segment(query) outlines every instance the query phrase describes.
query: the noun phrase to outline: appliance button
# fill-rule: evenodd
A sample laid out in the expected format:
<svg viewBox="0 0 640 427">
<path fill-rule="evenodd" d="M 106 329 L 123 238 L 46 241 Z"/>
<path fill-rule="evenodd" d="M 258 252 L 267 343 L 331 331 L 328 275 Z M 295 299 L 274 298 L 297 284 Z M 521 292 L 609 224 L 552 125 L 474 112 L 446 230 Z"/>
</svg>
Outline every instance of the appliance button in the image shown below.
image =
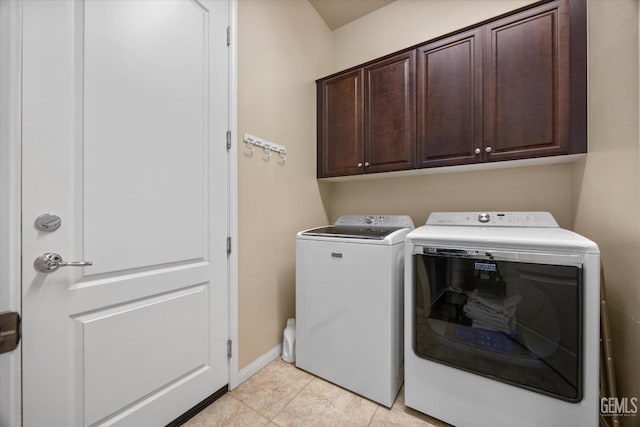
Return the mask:
<svg viewBox="0 0 640 427">
<path fill-rule="evenodd" d="M 478 221 L 482 223 L 488 223 L 490 220 L 490 215 L 487 213 L 480 213 L 478 216 Z"/>
</svg>

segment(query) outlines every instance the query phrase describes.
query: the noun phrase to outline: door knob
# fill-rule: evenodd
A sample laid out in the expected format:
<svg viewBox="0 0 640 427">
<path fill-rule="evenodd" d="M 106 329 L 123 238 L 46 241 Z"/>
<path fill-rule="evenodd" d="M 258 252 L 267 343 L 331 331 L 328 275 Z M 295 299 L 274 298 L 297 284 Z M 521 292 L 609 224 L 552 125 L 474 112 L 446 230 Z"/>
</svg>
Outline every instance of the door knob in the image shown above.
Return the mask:
<svg viewBox="0 0 640 427">
<path fill-rule="evenodd" d="M 361 168 L 363 165 L 360 161 L 357 165 L 358 168 Z"/>
<path fill-rule="evenodd" d="M 490 153 L 492 152 L 492 148 L 491 146 L 487 146 L 485 149 L 485 152 Z"/>
<path fill-rule="evenodd" d="M 481 151 L 480 148 L 475 148 L 474 152 L 477 156 L 478 153 L 479 155 Z"/>
<path fill-rule="evenodd" d="M 36 258 L 34 262 L 34 267 L 37 271 L 45 273 L 49 273 L 57 270 L 58 268 L 66 266 L 83 267 L 92 265 L 92 261 L 84 261 L 68 262 L 64 261 L 60 255 L 55 253 L 46 253 Z"/>
</svg>

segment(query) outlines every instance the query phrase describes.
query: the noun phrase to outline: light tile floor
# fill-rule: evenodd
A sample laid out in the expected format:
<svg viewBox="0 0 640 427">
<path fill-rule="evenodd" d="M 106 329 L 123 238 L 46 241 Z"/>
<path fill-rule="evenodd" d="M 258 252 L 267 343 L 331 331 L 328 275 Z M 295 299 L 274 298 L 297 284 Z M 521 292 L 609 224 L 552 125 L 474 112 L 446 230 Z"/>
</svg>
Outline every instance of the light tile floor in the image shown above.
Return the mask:
<svg viewBox="0 0 640 427">
<path fill-rule="evenodd" d="M 335 427 L 346 426 L 420 426 L 445 427 L 447 424 L 404 406 L 404 394 L 402 389 L 392 408 L 388 409 L 299 369 L 292 364 L 288 364 L 277 358 L 234 390 L 228 393 L 209 406 L 184 425 L 189 427 L 232 426 L 279 426 L 283 427 L 294 426 L 312 427 L 317 426 L 330 426 Z"/>
</svg>

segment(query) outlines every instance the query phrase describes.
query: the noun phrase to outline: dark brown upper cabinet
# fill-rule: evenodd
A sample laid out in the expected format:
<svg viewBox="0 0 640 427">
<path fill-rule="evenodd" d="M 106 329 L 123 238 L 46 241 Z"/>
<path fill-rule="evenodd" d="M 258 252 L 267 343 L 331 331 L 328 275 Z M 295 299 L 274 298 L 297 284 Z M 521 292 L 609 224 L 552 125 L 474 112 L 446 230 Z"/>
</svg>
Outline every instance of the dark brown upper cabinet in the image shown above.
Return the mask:
<svg viewBox="0 0 640 427">
<path fill-rule="evenodd" d="M 485 26 L 485 76 L 484 105 L 485 121 L 484 156 L 488 161 L 518 159 L 570 153 L 569 134 L 570 86 L 569 23 L 568 4 L 564 1 L 555 1 L 490 23 Z"/>
<path fill-rule="evenodd" d="M 553 0 L 538 3 L 333 75 L 318 81 L 318 178 L 359 174 L 542 157 L 586 152 L 586 0 Z"/>
<path fill-rule="evenodd" d="M 365 67 L 318 82 L 318 177 L 328 177 L 411 169 L 415 167 L 415 53 L 412 50 Z"/>
<path fill-rule="evenodd" d="M 365 80 L 365 131 L 364 172 L 369 173 L 393 171 L 415 168 L 415 51 L 410 51 L 379 62 L 364 68 Z"/>
<path fill-rule="evenodd" d="M 430 167 L 474 163 L 478 160 L 482 139 L 482 54 L 481 29 L 475 29 L 434 42 L 418 48 L 417 109 L 417 151 L 418 167 Z"/>
<path fill-rule="evenodd" d="M 325 80 L 318 84 L 318 151 L 317 163 L 318 177 L 324 177 L 350 175 L 362 173 L 364 160 L 364 127 L 363 118 L 364 96 L 364 72 L 362 68 L 354 71 Z"/>
</svg>

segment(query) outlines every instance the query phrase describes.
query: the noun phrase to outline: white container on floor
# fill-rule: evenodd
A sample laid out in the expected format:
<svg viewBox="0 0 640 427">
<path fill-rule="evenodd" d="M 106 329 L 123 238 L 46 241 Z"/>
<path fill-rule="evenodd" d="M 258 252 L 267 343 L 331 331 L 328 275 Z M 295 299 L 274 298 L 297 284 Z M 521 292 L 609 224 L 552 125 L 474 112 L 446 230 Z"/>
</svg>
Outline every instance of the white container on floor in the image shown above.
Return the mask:
<svg viewBox="0 0 640 427">
<path fill-rule="evenodd" d="M 290 363 L 295 362 L 295 344 L 296 326 L 296 322 L 294 318 L 289 318 L 287 322 L 287 326 L 284 330 L 283 335 L 283 341 L 282 358 L 285 362 Z"/>
</svg>

